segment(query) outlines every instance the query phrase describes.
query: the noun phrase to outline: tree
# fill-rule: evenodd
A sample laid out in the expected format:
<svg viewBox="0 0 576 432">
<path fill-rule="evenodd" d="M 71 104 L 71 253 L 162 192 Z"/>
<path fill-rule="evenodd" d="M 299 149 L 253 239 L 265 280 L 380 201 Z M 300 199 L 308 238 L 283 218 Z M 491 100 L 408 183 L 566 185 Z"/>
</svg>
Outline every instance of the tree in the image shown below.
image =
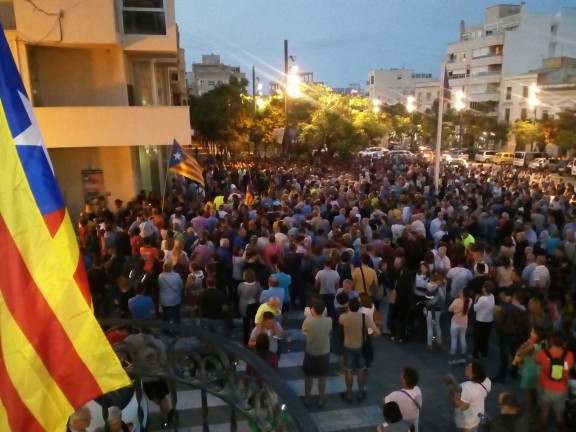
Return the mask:
<svg viewBox="0 0 576 432">
<path fill-rule="evenodd" d="M 576 147 L 576 107 L 571 109 L 566 109 L 560 112 L 556 121 L 556 143 L 562 150 L 574 150 Z"/>
<path fill-rule="evenodd" d="M 249 143 L 249 132 L 252 119 L 252 108 L 250 103 L 244 95 L 247 84 L 247 80 L 241 80 L 231 77 L 229 84 L 221 85 L 199 97 L 191 97 L 190 104 L 191 123 L 203 138 L 215 144 L 221 149 L 225 148 L 232 152 L 237 152 Z"/>
<path fill-rule="evenodd" d="M 532 143 L 537 143 L 542 141 L 541 138 L 542 138 L 541 131 L 538 124 L 536 125 L 529 121 L 517 120 L 513 125 L 510 132 L 514 134 L 516 138 L 517 147 L 528 149 Z"/>
</svg>

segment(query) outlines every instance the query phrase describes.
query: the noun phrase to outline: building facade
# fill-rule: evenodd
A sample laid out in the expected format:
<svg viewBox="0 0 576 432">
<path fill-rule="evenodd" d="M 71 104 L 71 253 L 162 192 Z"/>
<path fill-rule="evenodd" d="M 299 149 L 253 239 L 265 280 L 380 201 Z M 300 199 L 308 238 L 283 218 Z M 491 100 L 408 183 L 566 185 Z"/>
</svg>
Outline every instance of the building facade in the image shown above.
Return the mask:
<svg viewBox="0 0 576 432">
<path fill-rule="evenodd" d="M 381 69 L 369 72 L 366 84 L 366 96 L 372 99 L 377 100 L 384 104 L 393 105 L 399 103 L 406 103 L 406 96 L 414 95 L 415 89 L 415 85 L 419 83 L 425 83 L 433 80 L 432 74 L 426 73 L 415 73 L 411 70 L 407 69 Z"/>
<path fill-rule="evenodd" d="M 426 112 L 426 110 L 432 109 L 432 105 L 439 97 L 440 80 L 434 80 L 426 82 L 418 83 L 414 85 L 414 96 L 416 100 L 416 104 L 417 110 L 422 112 Z"/>
<path fill-rule="evenodd" d="M 210 54 L 208 55 L 202 55 L 202 59 L 201 63 L 193 63 L 191 72 L 187 74 L 188 93 L 192 96 L 199 96 L 223 84 L 229 84 L 231 77 L 235 77 L 240 81 L 246 79 L 246 75 L 241 71 L 239 66 L 233 66 L 222 64 L 219 55 Z"/>
<path fill-rule="evenodd" d="M 576 108 L 576 58 L 562 57 L 544 59 L 541 67 L 527 73 L 504 78 L 502 88 L 499 111 L 499 120 L 511 124 L 518 120 L 532 120 L 555 116 L 564 109 Z M 531 100 L 531 92 L 535 88 L 537 93 L 532 97 L 536 100 Z"/>
<path fill-rule="evenodd" d="M 49 0 L 42 2 L 42 10 L 27 0 L 0 1 L 0 17 L 13 55 L 29 96 L 59 183 L 72 217 L 82 211 L 86 200 L 99 196 L 129 200 L 143 189 L 161 194 L 171 144 L 174 138 L 184 145 L 190 144 L 190 124 L 184 74 L 184 52 L 179 47 L 173 0 L 142 1 L 134 0 L 96 0 L 88 2 L 73 0 Z"/>
<path fill-rule="evenodd" d="M 503 79 L 539 67 L 543 58 L 562 56 L 574 57 L 576 53 L 576 10 L 567 8 L 555 15 L 537 13 L 528 11 L 525 5 L 515 5 L 501 4 L 486 9 L 484 23 L 467 26 L 461 21 L 459 41 L 448 44 L 446 66 L 452 92 L 461 90 L 466 97 L 465 102 L 469 109 L 488 110 L 489 114 L 495 116 L 499 115 Z"/>
</svg>

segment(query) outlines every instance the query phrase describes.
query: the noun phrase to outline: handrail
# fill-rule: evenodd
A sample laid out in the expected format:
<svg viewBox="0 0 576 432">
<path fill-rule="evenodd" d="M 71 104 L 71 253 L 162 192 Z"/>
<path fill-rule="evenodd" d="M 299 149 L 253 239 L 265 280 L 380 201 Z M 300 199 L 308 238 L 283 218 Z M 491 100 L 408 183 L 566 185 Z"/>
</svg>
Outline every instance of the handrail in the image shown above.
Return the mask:
<svg viewBox="0 0 576 432">
<path fill-rule="evenodd" d="M 283 377 L 262 359 L 250 350 L 238 343 L 194 325 L 166 323 L 154 320 L 100 319 L 99 323 L 104 327 L 124 326 L 135 329 L 142 328 L 154 330 L 156 335 L 163 331 L 161 339 L 165 343 L 168 363 L 166 369 L 160 373 L 152 373 L 134 368 L 127 370 L 130 375 L 138 379 L 151 378 L 165 379 L 173 383 L 182 383 L 210 393 L 226 402 L 243 413 L 263 431 L 277 431 L 288 430 L 318 432 L 317 427 L 309 413 L 293 390 L 289 387 Z M 239 360 L 244 362 L 258 372 L 258 378 L 252 377 L 236 370 Z M 174 393 L 172 399 L 177 412 L 177 400 Z"/>
</svg>

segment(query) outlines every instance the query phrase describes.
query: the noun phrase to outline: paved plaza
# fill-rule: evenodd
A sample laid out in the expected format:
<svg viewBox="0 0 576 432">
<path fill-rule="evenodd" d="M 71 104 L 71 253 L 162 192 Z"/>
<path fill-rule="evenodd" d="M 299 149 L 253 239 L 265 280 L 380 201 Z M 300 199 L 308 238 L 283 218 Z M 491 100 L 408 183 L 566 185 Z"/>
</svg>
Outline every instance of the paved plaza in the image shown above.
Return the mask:
<svg viewBox="0 0 576 432">
<path fill-rule="evenodd" d="M 319 409 L 313 396 L 310 411 L 319 431 L 326 432 L 339 431 L 374 432 L 377 424 L 383 421 L 382 414 L 381 397 L 399 388 L 401 372 L 404 366 L 411 366 L 417 369 L 420 375 L 420 387 L 423 393 L 423 402 L 420 420 L 420 431 L 455 431 L 453 424 L 453 409 L 441 380 L 445 372 L 452 372 L 459 381 L 465 381 L 464 365 L 448 366 L 448 352 L 444 346 L 438 346 L 431 352 L 425 352 L 424 335 L 414 335 L 403 343 L 394 343 L 385 336 L 374 338 L 375 361 L 367 375 L 367 398 L 362 402 L 345 403 L 339 395 L 345 390 L 344 377 L 336 374 L 337 356 L 331 355 L 332 370 L 327 382 L 325 406 Z M 289 386 L 299 395 L 304 395 L 304 374 L 301 369 L 304 352 L 304 341 L 300 327 L 304 317 L 301 312 L 289 313 L 288 328 L 292 339 L 289 345 L 285 343 L 279 365 L 281 375 L 286 379 Z M 180 413 L 180 432 L 203 432 L 202 423 L 200 391 L 187 388 L 179 390 L 177 408 Z M 230 408 L 221 400 L 208 394 L 210 432 L 230 432 Z M 504 385 L 495 383 L 487 399 L 487 411 L 490 416 L 498 413 L 497 396 L 504 389 L 511 390 L 520 395 L 517 382 L 510 380 Z M 489 376 L 495 375 L 497 366 L 497 338 L 493 337 L 487 362 Z M 151 431 L 160 431 L 160 421 L 157 407 L 151 404 Z M 238 414 L 238 431 L 250 431 L 247 421 Z M 448 324 L 443 322 L 444 342 L 449 342 Z"/>
</svg>

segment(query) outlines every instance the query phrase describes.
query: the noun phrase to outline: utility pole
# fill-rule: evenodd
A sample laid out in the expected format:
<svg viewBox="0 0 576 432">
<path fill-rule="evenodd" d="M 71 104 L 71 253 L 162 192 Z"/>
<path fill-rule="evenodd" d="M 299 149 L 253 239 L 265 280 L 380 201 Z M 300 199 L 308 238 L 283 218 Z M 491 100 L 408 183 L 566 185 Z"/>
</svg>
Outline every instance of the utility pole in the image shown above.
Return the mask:
<svg viewBox="0 0 576 432">
<path fill-rule="evenodd" d="M 252 89 L 253 101 L 253 105 L 254 113 L 256 114 L 257 109 L 256 100 L 256 79 L 255 66 L 252 66 Z"/>
<path fill-rule="evenodd" d="M 288 40 L 284 40 L 284 88 L 285 110 L 285 121 L 283 138 L 282 143 L 282 155 L 285 156 L 287 152 L 288 142 L 288 95 L 287 90 L 288 68 L 289 55 L 288 52 Z"/>
</svg>

